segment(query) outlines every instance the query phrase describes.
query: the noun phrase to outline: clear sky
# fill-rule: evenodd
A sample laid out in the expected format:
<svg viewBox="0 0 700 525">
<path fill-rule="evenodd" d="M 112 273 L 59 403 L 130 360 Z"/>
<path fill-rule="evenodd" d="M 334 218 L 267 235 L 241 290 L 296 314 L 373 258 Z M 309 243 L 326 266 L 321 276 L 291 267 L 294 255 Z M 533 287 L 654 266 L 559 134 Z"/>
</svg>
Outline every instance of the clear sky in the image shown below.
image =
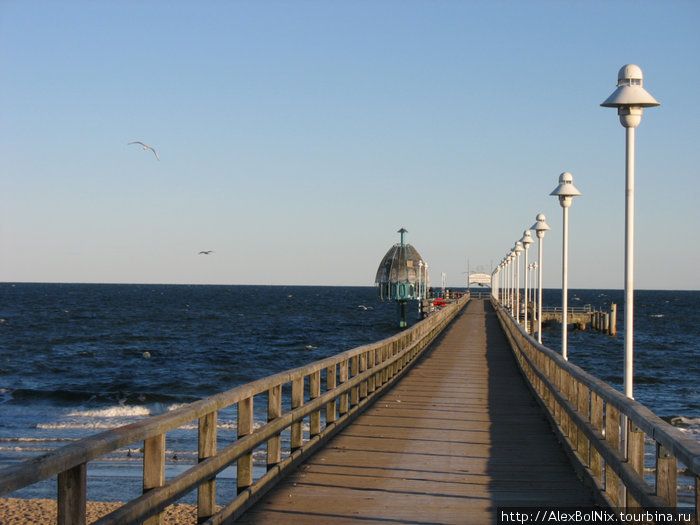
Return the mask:
<svg viewBox="0 0 700 525">
<path fill-rule="evenodd" d="M 570 212 L 570 287 L 623 288 L 624 131 L 614 110 L 599 105 L 614 90 L 619 67 L 632 62 L 643 68 L 646 89 L 663 105 L 646 110 L 637 132 L 636 209 L 636 288 L 699 289 L 700 99 L 700 1 L 415 1 L 411 0 L 295 1 L 71 1 L 0 0 L 0 281 L 345 285 L 372 285 L 379 262 L 406 227 L 408 240 L 429 264 L 434 286 L 446 272 L 448 286 L 463 286 L 467 265 L 490 272 L 543 211 L 552 230 L 544 240 L 545 286 L 560 285 L 562 210 L 551 193 L 561 172 L 570 171 L 583 196 L 576 198 Z M 132 144 L 139 140 L 155 148 L 161 160 Z"/>
</svg>

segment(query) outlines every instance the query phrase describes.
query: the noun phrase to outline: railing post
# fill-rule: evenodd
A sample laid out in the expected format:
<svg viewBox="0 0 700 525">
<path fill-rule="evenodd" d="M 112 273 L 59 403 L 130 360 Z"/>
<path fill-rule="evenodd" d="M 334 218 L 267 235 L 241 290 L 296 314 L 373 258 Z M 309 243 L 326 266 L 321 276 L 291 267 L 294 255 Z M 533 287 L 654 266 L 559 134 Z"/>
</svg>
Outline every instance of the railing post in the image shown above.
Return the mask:
<svg viewBox="0 0 700 525">
<path fill-rule="evenodd" d="M 348 381 L 348 360 L 346 359 L 339 363 L 339 383 L 342 384 Z M 339 412 L 341 416 L 348 412 L 348 393 L 344 393 L 340 396 L 339 405 Z"/>
<path fill-rule="evenodd" d="M 656 448 L 656 494 L 662 498 L 668 503 L 668 507 L 673 508 L 677 507 L 677 459 L 665 448 L 657 443 Z"/>
<path fill-rule="evenodd" d="M 239 439 L 253 433 L 253 396 L 239 401 L 238 406 L 237 420 L 238 430 L 237 435 Z M 237 463 L 237 490 L 239 494 L 251 486 L 253 481 L 252 451 L 238 458 Z"/>
<path fill-rule="evenodd" d="M 638 426 L 628 419 L 627 446 L 627 459 L 630 465 L 642 478 L 644 474 L 644 432 Z M 639 504 L 627 490 L 627 495 L 626 508 L 640 508 Z"/>
<path fill-rule="evenodd" d="M 165 452 L 166 434 L 160 434 L 144 440 L 143 477 L 143 494 L 155 488 L 162 487 L 165 481 Z M 144 521 L 144 525 L 159 525 L 161 522 L 161 512 Z"/>
<path fill-rule="evenodd" d="M 359 360 L 357 354 L 351 358 L 351 377 L 357 376 L 359 372 Z M 356 406 L 359 402 L 359 388 L 360 387 L 356 386 L 351 389 L 350 402 L 350 406 Z"/>
<path fill-rule="evenodd" d="M 86 471 L 87 465 L 84 463 L 73 468 L 58 474 L 57 485 L 57 521 L 58 525 L 86 525 Z"/>
<path fill-rule="evenodd" d="M 367 370 L 368 352 L 362 352 L 359 357 L 359 373 L 361 374 Z M 360 385 L 360 391 L 359 393 L 360 399 L 365 399 L 368 395 L 368 380 L 364 380 Z"/>
<path fill-rule="evenodd" d="M 604 418 L 603 409 L 604 407 L 602 398 L 592 391 L 591 394 L 591 405 L 590 422 L 593 427 L 602 434 L 604 430 L 603 425 Z M 603 464 L 602 457 L 595 447 L 590 447 L 590 467 L 594 477 L 601 487 L 603 486 Z"/>
<path fill-rule="evenodd" d="M 291 408 L 293 409 L 301 407 L 304 403 L 304 377 L 299 377 L 292 380 L 292 389 Z M 291 426 L 291 443 L 290 441 L 291 450 L 293 451 L 301 447 L 303 443 L 303 420 L 295 421 Z"/>
<path fill-rule="evenodd" d="M 198 461 L 201 462 L 216 455 L 217 451 L 217 412 L 215 411 L 200 418 L 198 424 L 199 428 L 198 433 Z M 198 524 L 203 522 L 213 515 L 216 509 L 216 477 L 198 486 L 198 506 L 197 510 L 198 520 Z"/>
<path fill-rule="evenodd" d="M 368 379 L 367 384 L 367 390 L 368 394 L 374 392 L 376 388 L 376 374 L 371 374 Z M 368 369 L 372 369 L 375 365 L 376 350 L 371 350 L 367 352 L 367 365 Z"/>
<path fill-rule="evenodd" d="M 590 400 L 590 391 L 587 386 L 580 382 L 576 381 L 577 389 L 577 410 L 585 419 L 590 420 L 589 406 Z M 585 466 L 590 467 L 590 457 L 589 442 L 582 429 L 577 429 L 578 452 Z"/>
<path fill-rule="evenodd" d="M 321 386 L 321 374 L 320 369 L 310 374 L 309 379 L 309 399 L 312 400 L 320 396 Z M 309 433 L 311 438 L 321 433 L 321 414 L 319 409 L 310 414 L 309 419 L 310 432 Z"/>
<path fill-rule="evenodd" d="M 605 439 L 609 444 L 610 448 L 616 451 L 620 451 L 620 417 L 619 410 L 615 407 L 608 403 L 606 404 L 605 425 Z M 605 472 L 605 490 L 613 504 L 614 508 L 621 505 L 620 498 L 620 482 L 619 478 L 610 465 L 606 463 Z"/>
<path fill-rule="evenodd" d="M 326 368 L 326 391 L 329 392 L 335 389 L 337 384 L 337 378 L 336 365 L 334 364 Z M 336 421 L 337 413 L 337 400 L 335 398 L 326 405 L 326 425 L 327 425 Z"/>
<path fill-rule="evenodd" d="M 268 400 L 267 421 L 270 422 L 282 415 L 282 385 L 275 385 L 268 390 Z M 279 433 L 267 440 L 267 470 L 271 469 L 281 461 L 281 437 Z"/>
</svg>

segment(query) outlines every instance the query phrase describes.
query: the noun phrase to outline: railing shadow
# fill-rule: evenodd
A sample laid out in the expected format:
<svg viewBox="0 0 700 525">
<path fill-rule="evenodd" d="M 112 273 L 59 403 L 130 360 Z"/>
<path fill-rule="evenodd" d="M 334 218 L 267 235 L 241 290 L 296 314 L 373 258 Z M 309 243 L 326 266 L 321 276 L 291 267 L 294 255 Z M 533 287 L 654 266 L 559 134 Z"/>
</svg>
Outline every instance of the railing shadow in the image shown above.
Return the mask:
<svg viewBox="0 0 700 525">
<path fill-rule="evenodd" d="M 494 513 L 510 508 L 527 507 L 593 507 L 593 497 L 582 486 L 542 411 L 526 384 L 513 357 L 508 341 L 500 326 L 497 315 L 490 302 L 484 300 L 485 318 L 485 330 L 487 339 L 486 358 L 488 369 L 488 409 L 491 421 L 490 437 L 491 445 L 488 468 Z"/>
</svg>

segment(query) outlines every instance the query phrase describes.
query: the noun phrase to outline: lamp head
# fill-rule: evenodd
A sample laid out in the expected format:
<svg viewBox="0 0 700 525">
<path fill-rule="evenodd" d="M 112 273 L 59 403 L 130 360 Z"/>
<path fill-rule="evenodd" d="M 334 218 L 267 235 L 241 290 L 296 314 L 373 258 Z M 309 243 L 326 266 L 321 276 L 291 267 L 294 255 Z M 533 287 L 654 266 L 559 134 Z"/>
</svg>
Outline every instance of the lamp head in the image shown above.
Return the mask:
<svg viewBox="0 0 700 525">
<path fill-rule="evenodd" d="M 526 250 L 527 250 L 530 244 L 534 241 L 531 235 L 530 230 L 525 230 L 523 234 L 523 236 L 520 240 L 520 241 Z"/>
<path fill-rule="evenodd" d="M 559 177 L 559 185 L 549 195 L 558 196 L 560 204 L 563 208 L 567 208 L 571 206 L 574 196 L 580 196 L 581 192 L 573 185 L 573 176 L 568 172 L 563 172 Z"/>
<path fill-rule="evenodd" d="M 552 230 L 551 229 L 546 222 L 545 214 L 541 213 L 537 215 L 536 220 L 537 222 L 530 228 L 536 231 L 536 236 L 537 234 L 538 239 L 543 239 L 546 231 Z"/>
<path fill-rule="evenodd" d="M 515 243 L 515 246 L 513 250 L 516 256 L 519 256 L 521 252 L 522 254 L 523 248 L 523 244 L 520 240 Z"/>
<path fill-rule="evenodd" d="M 661 104 L 643 88 L 643 75 L 641 69 L 636 65 L 632 64 L 628 64 L 619 69 L 618 76 L 617 89 L 600 105 L 604 107 L 612 107 L 617 108 L 621 124 L 625 127 L 635 127 L 639 125 L 644 107 L 653 107 Z"/>
</svg>

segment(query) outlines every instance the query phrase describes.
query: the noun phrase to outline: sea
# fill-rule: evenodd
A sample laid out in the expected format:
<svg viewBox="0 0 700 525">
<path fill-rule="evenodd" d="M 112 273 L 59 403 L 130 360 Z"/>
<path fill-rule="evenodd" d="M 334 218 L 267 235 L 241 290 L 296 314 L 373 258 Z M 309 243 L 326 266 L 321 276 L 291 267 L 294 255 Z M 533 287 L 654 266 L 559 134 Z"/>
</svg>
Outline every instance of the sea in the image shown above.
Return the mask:
<svg viewBox="0 0 700 525">
<path fill-rule="evenodd" d="M 399 331 L 396 303 L 378 301 L 374 287 L 201 285 L 0 283 L 0 468 L 31 458 L 96 433 L 155 415 L 251 381 L 394 335 Z M 637 291 L 635 297 L 635 398 L 670 423 L 700 442 L 700 291 Z M 622 290 L 569 290 L 569 305 L 608 309 L 612 302 L 618 305 L 618 335 L 612 336 L 589 330 L 569 330 L 569 360 L 622 391 L 624 324 Z M 88 465 L 88 500 L 123 501 L 140 495 L 141 466 L 139 444 Z M 168 433 L 166 477 L 174 476 L 196 462 L 196 431 L 192 428 Z M 55 480 L 48 480 L 8 495 L 26 498 L 55 498 Z M 219 439 L 235 435 L 235 417 L 223 413 L 219 419 Z M 555 327 L 543 331 L 543 343 L 556 351 L 561 347 L 561 330 Z M 235 494 L 234 474 L 224 471 L 218 479 L 217 490 Z M 560 306 L 561 290 L 544 290 L 544 305 Z M 409 303 L 409 325 L 418 321 L 418 303 Z M 264 408 L 255 415 L 259 423 L 265 419 Z"/>
</svg>

